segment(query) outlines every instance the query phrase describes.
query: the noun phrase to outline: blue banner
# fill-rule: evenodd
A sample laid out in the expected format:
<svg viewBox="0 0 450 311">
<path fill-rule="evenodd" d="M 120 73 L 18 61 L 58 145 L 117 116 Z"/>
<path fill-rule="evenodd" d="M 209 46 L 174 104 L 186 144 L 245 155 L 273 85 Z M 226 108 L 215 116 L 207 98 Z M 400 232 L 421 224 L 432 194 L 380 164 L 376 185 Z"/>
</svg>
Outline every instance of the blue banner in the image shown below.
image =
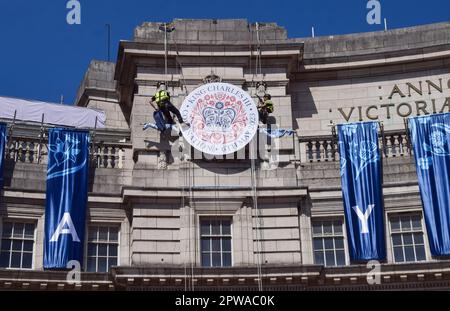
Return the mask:
<svg viewBox="0 0 450 311">
<path fill-rule="evenodd" d="M 69 261 L 76 260 L 82 264 L 83 254 L 83 246 L 85 226 L 85 220 L 87 201 L 89 150 L 89 132 L 55 128 L 49 130 L 49 148 L 47 178 L 44 254 L 44 269 L 64 269 Z"/>
<path fill-rule="evenodd" d="M 383 260 L 386 256 L 385 248 L 383 211 L 381 157 L 378 142 L 378 123 L 374 122 L 338 125 L 341 180 L 348 242 L 351 261 Z"/>
<path fill-rule="evenodd" d="M 4 156 L 6 145 L 6 128 L 7 128 L 6 124 L 2 123 L 0 123 L 0 191 L 3 187 L 4 181 L 3 173 L 4 169 Z"/>
<path fill-rule="evenodd" d="M 410 135 L 415 157 L 419 186 L 423 205 L 425 222 L 427 229 L 431 253 L 435 256 L 443 256 L 450 255 L 450 173 L 450 113 L 441 114 L 419 117 L 409 118 L 409 123 Z"/>
</svg>

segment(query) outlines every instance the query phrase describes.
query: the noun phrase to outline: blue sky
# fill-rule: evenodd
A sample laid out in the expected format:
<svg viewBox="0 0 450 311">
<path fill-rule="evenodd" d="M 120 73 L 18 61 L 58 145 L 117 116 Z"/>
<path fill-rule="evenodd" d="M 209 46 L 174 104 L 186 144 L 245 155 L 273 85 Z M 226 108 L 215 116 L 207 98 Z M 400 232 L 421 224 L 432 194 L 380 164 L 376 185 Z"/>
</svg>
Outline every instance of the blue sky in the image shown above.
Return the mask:
<svg viewBox="0 0 450 311">
<path fill-rule="evenodd" d="M 67 25 L 66 20 L 68 0 L 0 0 L 0 95 L 55 102 L 59 102 L 61 94 L 64 94 L 64 103 L 73 103 L 76 92 L 91 59 L 107 60 L 106 22 L 112 24 L 112 60 L 116 60 L 118 41 L 131 39 L 135 27 L 145 21 L 169 21 L 175 18 L 245 18 L 252 22 L 275 22 L 287 28 L 289 37 L 308 37 L 311 33 L 311 26 L 315 26 L 316 36 L 383 30 L 383 25 L 368 25 L 366 21 L 366 0 L 313 0 L 309 1 L 295 0 L 260 1 L 250 0 L 182 0 L 163 1 L 143 0 L 79 0 L 81 4 L 81 25 Z M 397 28 L 436 22 L 450 21 L 450 0 L 380 0 L 382 7 L 382 17 L 387 18 L 389 28 Z"/>
</svg>

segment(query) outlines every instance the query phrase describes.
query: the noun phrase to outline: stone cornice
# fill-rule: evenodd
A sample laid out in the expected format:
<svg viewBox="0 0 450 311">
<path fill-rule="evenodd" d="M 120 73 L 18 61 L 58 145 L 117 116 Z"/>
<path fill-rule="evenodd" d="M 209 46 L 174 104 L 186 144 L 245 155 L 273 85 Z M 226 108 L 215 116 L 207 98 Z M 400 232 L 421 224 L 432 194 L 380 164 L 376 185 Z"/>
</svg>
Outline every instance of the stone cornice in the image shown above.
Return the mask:
<svg viewBox="0 0 450 311">
<path fill-rule="evenodd" d="M 55 271 L 19 270 L 0 269 L 0 288 L 4 289 L 41 290 L 55 289 L 64 290 L 96 290 L 135 289 L 150 290 L 173 289 L 184 289 L 185 281 L 195 285 L 197 289 L 208 290 L 229 289 L 252 290 L 257 288 L 259 279 L 256 266 L 249 266 L 222 268 L 206 268 L 196 267 L 186 270 L 183 266 L 149 265 L 147 266 L 128 266 L 112 267 L 111 273 L 81 273 L 81 282 L 72 285 L 66 281 L 67 273 Z M 361 265 L 353 265 L 341 267 L 325 267 L 317 265 L 262 265 L 261 273 L 263 289 L 312 290 L 386 290 L 450 288 L 450 261 L 446 260 L 398 264 L 380 264 L 378 272 L 373 272 L 371 266 Z M 372 276 L 379 277 L 377 284 L 369 285 L 367 278 L 372 270 Z"/>
<path fill-rule="evenodd" d="M 125 201 L 126 200 L 133 197 L 142 198 L 180 198 L 189 196 L 188 189 L 183 192 L 183 190 L 179 188 L 166 188 L 163 190 L 159 188 L 128 187 L 124 186 L 122 191 L 122 195 Z M 229 197 L 236 198 L 245 198 L 252 197 L 252 190 L 248 187 L 234 187 L 219 187 L 218 189 L 214 189 L 211 187 L 196 187 L 192 188 L 195 199 L 208 198 L 225 198 Z M 299 198 L 302 196 L 306 196 L 307 192 L 306 189 L 294 188 L 296 189 L 286 189 L 286 187 L 282 189 L 261 187 L 258 187 L 258 198 L 287 197 L 292 197 Z"/>
<path fill-rule="evenodd" d="M 262 283 L 264 289 L 281 289 L 324 290 L 328 289 L 341 290 L 363 289 L 368 290 L 380 290 L 418 288 L 450 287 L 450 265 L 449 261 L 411 263 L 401 264 L 381 264 L 379 273 L 374 274 L 379 277 L 379 284 L 369 285 L 366 279 L 372 269 L 364 265 L 356 265 L 328 268 L 316 265 L 310 265 L 262 266 Z M 258 286 L 258 276 L 256 272 L 256 267 L 206 268 L 194 267 L 187 275 L 183 267 L 170 266 L 162 266 L 134 267 L 121 267 L 113 268 L 112 274 L 117 283 L 124 287 L 154 290 L 158 288 L 175 288 L 184 286 L 184 280 L 188 279 L 188 282 L 193 282 L 198 289 L 219 288 L 224 289 L 228 288 L 251 289 Z"/>
</svg>

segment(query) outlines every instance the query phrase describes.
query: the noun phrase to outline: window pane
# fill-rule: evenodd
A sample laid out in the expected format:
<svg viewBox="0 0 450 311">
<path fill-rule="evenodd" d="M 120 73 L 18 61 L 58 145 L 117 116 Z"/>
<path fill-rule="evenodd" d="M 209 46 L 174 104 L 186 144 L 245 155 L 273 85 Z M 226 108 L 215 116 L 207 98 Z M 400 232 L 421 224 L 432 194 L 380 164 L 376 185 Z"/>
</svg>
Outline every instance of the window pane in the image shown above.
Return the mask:
<svg viewBox="0 0 450 311">
<path fill-rule="evenodd" d="M 403 251 L 402 247 L 394 247 L 394 256 L 395 262 L 404 262 L 404 258 Z"/>
<path fill-rule="evenodd" d="M 401 223 L 401 225 L 402 231 L 406 231 L 411 230 L 411 225 L 410 218 L 408 217 L 404 217 L 406 218 L 402 218 Z"/>
<path fill-rule="evenodd" d="M 117 266 L 117 258 L 113 257 L 115 258 L 109 258 L 109 267 L 113 266 Z"/>
<path fill-rule="evenodd" d="M 416 255 L 418 261 L 424 260 L 426 259 L 424 246 L 422 245 L 415 247 Z"/>
<path fill-rule="evenodd" d="M 33 250 L 33 241 L 29 241 L 27 240 L 22 243 L 24 243 L 23 250 L 27 252 L 32 252 Z"/>
<path fill-rule="evenodd" d="M 109 241 L 112 242 L 117 242 L 118 240 L 118 229 L 114 228 L 110 228 L 109 235 Z"/>
<path fill-rule="evenodd" d="M 11 240 L 3 239 L 1 242 L 1 250 L 4 251 L 9 251 L 11 246 Z"/>
<path fill-rule="evenodd" d="M 107 254 L 107 245 L 105 244 L 99 244 L 98 247 L 98 256 L 106 256 Z"/>
<path fill-rule="evenodd" d="M 412 219 L 412 225 L 413 229 L 417 229 L 421 230 L 422 229 L 420 217 L 418 216 L 413 216 Z"/>
<path fill-rule="evenodd" d="M 32 268 L 32 253 L 23 253 L 22 269 L 23 268 Z"/>
<path fill-rule="evenodd" d="M 333 238 L 325 238 L 324 241 L 325 249 L 330 250 L 334 249 Z"/>
<path fill-rule="evenodd" d="M 90 272 L 95 272 L 96 270 L 96 261 L 94 257 L 88 257 L 87 264 L 87 271 Z"/>
<path fill-rule="evenodd" d="M 222 223 L 222 234 L 227 235 L 231 234 L 231 221 L 227 220 L 223 220 Z"/>
<path fill-rule="evenodd" d="M 392 218 L 391 221 L 391 230 L 394 231 L 398 231 L 400 230 L 400 226 L 399 219 L 397 218 Z"/>
<path fill-rule="evenodd" d="M 23 237 L 24 229 L 24 224 L 22 223 L 15 223 L 14 225 L 13 236 L 16 237 Z"/>
<path fill-rule="evenodd" d="M 201 251 L 205 252 L 206 251 L 210 251 L 210 239 L 208 238 L 203 238 L 201 241 Z"/>
<path fill-rule="evenodd" d="M 231 239 L 223 239 L 222 242 L 222 251 L 225 252 L 231 252 Z"/>
<path fill-rule="evenodd" d="M 412 240 L 412 234 L 408 233 L 410 234 L 403 234 L 403 241 L 404 245 L 410 245 L 414 244 L 412 242 L 413 238 Z"/>
<path fill-rule="evenodd" d="M 23 250 L 22 249 L 22 240 L 13 240 L 12 246 L 12 250 L 19 251 Z"/>
<path fill-rule="evenodd" d="M 220 221 L 217 220 L 213 220 L 211 223 L 212 229 L 211 227 L 212 231 L 212 234 L 215 235 L 220 235 Z"/>
<path fill-rule="evenodd" d="M 216 267 L 220 267 L 221 265 L 221 254 L 219 253 L 212 253 L 212 266 Z"/>
<path fill-rule="evenodd" d="M 332 232 L 332 222 L 330 221 L 324 221 L 323 224 L 324 234 L 332 234 L 333 230 Z"/>
<path fill-rule="evenodd" d="M 13 252 L 11 256 L 11 267 L 14 268 L 20 268 L 21 260 L 21 253 L 19 252 Z"/>
<path fill-rule="evenodd" d="M 322 265 L 324 264 L 323 252 L 314 252 L 314 260 L 315 264 Z"/>
<path fill-rule="evenodd" d="M 0 267 L 6 268 L 9 267 L 9 257 L 10 253 L 8 252 L 1 252 L 0 255 Z"/>
<path fill-rule="evenodd" d="M 335 221 L 334 224 L 334 233 L 337 235 L 342 234 L 342 222 L 340 221 Z"/>
<path fill-rule="evenodd" d="M 314 238 L 313 240 L 313 244 L 314 250 L 322 250 L 323 248 L 323 239 L 321 238 Z"/>
<path fill-rule="evenodd" d="M 99 257 L 98 260 L 98 272 L 107 272 L 107 259 L 103 257 Z"/>
<path fill-rule="evenodd" d="M 210 222 L 208 221 L 201 221 L 201 233 L 202 235 L 206 235 L 210 234 Z"/>
<path fill-rule="evenodd" d="M 231 253 L 224 253 L 223 256 L 223 266 L 231 266 Z"/>
<path fill-rule="evenodd" d="M 115 258 L 118 254 L 118 245 L 109 245 L 108 248 L 108 255 L 110 256 L 114 256 Z"/>
<path fill-rule="evenodd" d="M 338 249 L 344 249 L 344 245 L 343 238 L 336 238 L 334 239 L 335 243 L 335 248 Z"/>
<path fill-rule="evenodd" d="M 8 222 L 5 222 L 3 225 L 3 230 L 2 230 L 3 232 L 2 237 L 6 238 L 11 237 L 12 233 L 12 223 Z"/>
<path fill-rule="evenodd" d="M 98 239 L 100 241 L 108 241 L 108 228 L 106 227 L 99 227 L 99 231 L 98 234 L 99 232 Z"/>
<path fill-rule="evenodd" d="M 91 241 L 96 241 L 97 239 L 97 227 L 91 227 L 93 226 L 89 227 L 88 236 L 88 240 Z"/>
<path fill-rule="evenodd" d="M 402 245 L 401 235 L 399 234 L 394 234 L 396 235 L 392 235 L 392 242 L 394 246 L 398 246 Z"/>
<path fill-rule="evenodd" d="M 97 254 L 97 249 L 96 244 L 90 243 L 88 245 L 88 256 L 96 256 Z"/>
<path fill-rule="evenodd" d="M 336 255 L 337 265 L 341 266 L 345 265 L 345 252 L 342 250 L 338 250 L 337 252 L 336 250 Z"/>
<path fill-rule="evenodd" d="M 313 223 L 313 234 L 316 235 L 321 235 L 322 233 L 322 226 L 321 222 L 317 222 Z"/>
<path fill-rule="evenodd" d="M 31 224 L 27 223 L 29 224 L 25 224 L 25 237 L 28 238 L 34 238 L 34 228 L 35 228 L 34 224 Z"/>
<path fill-rule="evenodd" d="M 415 261 L 414 250 L 415 249 L 411 246 L 406 246 L 408 247 L 404 247 L 405 257 L 405 261 Z"/>
<path fill-rule="evenodd" d="M 205 267 L 210 267 L 211 265 L 210 258 L 210 254 L 208 253 L 203 253 L 201 257 L 202 257 L 202 266 Z"/>
<path fill-rule="evenodd" d="M 212 251 L 216 251 L 219 252 L 220 250 L 220 239 L 216 238 L 212 239 Z"/>
<path fill-rule="evenodd" d="M 334 266 L 336 264 L 335 261 L 334 255 L 334 251 L 326 251 L 325 253 L 326 261 L 326 265 L 329 266 Z"/>
<path fill-rule="evenodd" d="M 421 233 L 415 233 L 414 236 L 414 243 L 417 244 L 422 244 L 424 243 L 423 238 L 423 234 Z"/>
</svg>

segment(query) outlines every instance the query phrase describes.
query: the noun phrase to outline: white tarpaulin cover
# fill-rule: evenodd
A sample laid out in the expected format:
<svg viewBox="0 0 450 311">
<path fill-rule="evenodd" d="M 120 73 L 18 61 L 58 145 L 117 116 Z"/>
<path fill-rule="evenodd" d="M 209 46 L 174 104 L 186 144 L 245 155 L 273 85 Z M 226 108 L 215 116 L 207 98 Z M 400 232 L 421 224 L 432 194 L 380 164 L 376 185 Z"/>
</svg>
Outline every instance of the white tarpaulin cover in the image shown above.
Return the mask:
<svg viewBox="0 0 450 311">
<path fill-rule="evenodd" d="M 42 120 L 42 116 L 44 113 L 44 123 L 62 126 L 67 126 L 79 128 L 94 128 L 97 116 L 97 128 L 105 128 L 106 117 L 104 112 L 92 109 L 66 105 L 19 99 L 0 96 L 0 118 L 9 119 L 13 119 L 16 110 L 16 120 L 26 121 L 41 122 Z"/>
</svg>

